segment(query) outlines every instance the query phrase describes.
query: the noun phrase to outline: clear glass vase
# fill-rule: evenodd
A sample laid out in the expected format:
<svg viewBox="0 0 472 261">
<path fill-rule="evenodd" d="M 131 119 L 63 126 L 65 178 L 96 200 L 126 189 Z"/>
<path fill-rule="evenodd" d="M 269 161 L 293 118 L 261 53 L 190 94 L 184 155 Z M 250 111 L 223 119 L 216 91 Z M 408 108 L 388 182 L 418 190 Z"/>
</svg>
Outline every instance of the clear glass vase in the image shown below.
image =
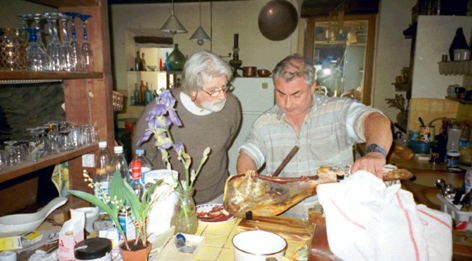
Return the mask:
<svg viewBox="0 0 472 261">
<path fill-rule="evenodd" d="M 194 189 L 189 190 L 191 191 L 185 191 L 181 192 L 179 191 L 175 191 L 179 199 L 174 207 L 174 213 L 171 219 L 171 226 L 175 226 L 175 233 L 195 234 L 197 230 L 198 226 L 198 221 L 195 210 L 195 203 L 193 199 Z"/>
</svg>

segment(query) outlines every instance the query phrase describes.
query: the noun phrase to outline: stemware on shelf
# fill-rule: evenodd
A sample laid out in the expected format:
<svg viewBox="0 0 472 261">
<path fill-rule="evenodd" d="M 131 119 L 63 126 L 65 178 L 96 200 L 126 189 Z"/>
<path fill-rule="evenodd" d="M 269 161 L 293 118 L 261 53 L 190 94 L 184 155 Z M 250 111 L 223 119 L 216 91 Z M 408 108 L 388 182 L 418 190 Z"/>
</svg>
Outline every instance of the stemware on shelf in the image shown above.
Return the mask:
<svg viewBox="0 0 472 261">
<path fill-rule="evenodd" d="M 30 14 L 17 14 L 17 15 L 22 21 L 22 29 L 27 29 L 27 23 L 30 18 L 32 18 L 32 15 Z M 26 44 L 27 44 L 29 39 L 28 32 L 23 30 L 21 32 L 21 36 L 22 36 Z"/>
<path fill-rule="evenodd" d="M 48 41 L 47 48 L 47 52 L 50 58 L 50 62 L 49 67 L 51 71 L 61 71 L 61 62 L 60 57 L 61 43 L 58 36 L 57 24 L 56 24 L 58 17 L 58 13 L 45 13 L 44 16 L 48 23 L 49 36 Z"/>
<path fill-rule="evenodd" d="M 23 38 L 12 26 L 6 26 L 1 29 L 3 29 L 4 35 L 0 35 L 0 70 L 8 70 L 12 71 L 17 70 L 26 70 L 26 47 L 25 42 Z"/>
<path fill-rule="evenodd" d="M 59 14 L 59 18 L 62 23 L 62 34 L 61 57 L 61 70 L 64 71 L 71 71 L 72 63 L 71 58 L 73 50 L 69 40 L 69 36 L 67 28 L 67 22 L 70 18 L 70 16 L 62 15 L 64 14 Z"/>
<path fill-rule="evenodd" d="M 32 15 L 32 17 L 35 23 L 35 28 L 39 30 L 41 29 L 40 25 L 41 21 L 44 17 L 43 15 L 39 13 L 36 13 Z M 40 47 L 45 51 L 47 51 L 42 38 L 42 34 L 40 33 L 38 33 L 37 36 L 37 42 Z"/>
<path fill-rule="evenodd" d="M 81 47 L 77 39 L 76 33 L 75 22 L 75 18 L 79 16 L 80 14 L 81 13 L 73 12 L 65 12 L 62 14 L 69 16 L 71 20 L 71 39 L 70 44 L 72 48 L 71 59 L 71 70 L 74 71 L 79 71 L 81 70 L 80 65 L 81 65 L 80 60 L 82 59 L 81 56 Z"/>
<path fill-rule="evenodd" d="M 83 33 L 82 50 L 81 48 L 82 54 L 82 61 L 81 59 L 82 65 L 82 70 L 88 71 L 92 71 L 93 69 L 93 64 L 94 60 L 93 53 L 91 46 L 91 45 L 88 39 L 87 28 L 87 19 L 93 16 L 89 15 L 81 14 L 78 16 L 83 22 Z"/>
<path fill-rule="evenodd" d="M 22 30 L 28 31 L 29 35 L 30 41 L 26 50 L 26 58 L 27 56 L 26 62 L 28 70 L 37 71 L 43 71 L 48 69 L 48 61 L 47 54 L 38 46 L 37 41 L 37 31 L 42 31 L 35 28 L 27 28 Z"/>
</svg>

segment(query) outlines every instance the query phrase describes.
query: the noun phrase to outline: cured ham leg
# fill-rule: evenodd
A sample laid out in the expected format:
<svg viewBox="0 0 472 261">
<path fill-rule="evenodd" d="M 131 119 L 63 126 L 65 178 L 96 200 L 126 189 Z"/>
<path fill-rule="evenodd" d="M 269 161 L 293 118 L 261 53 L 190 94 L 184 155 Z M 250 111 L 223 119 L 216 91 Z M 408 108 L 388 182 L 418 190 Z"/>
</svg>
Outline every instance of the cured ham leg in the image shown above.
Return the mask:
<svg viewBox="0 0 472 261">
<path fill-rule="evenodd" d="M 253 171 L 249 171 L 245 174 L 241 174 L 229 177 L 226 182 L 224 194 L 224 207 L 228 212 L 237 217 L 245 217 L 247 211 L 252 211 L 253 215 L 260 216 L 275 216 L 280 214 L 309 196 L 316 194 L 316 189 L 319 184 L 333 183 L 342 180 L 345 176 L 349 175 L 349 167 L 344 168 L 334 167 L 321 167 L 315 176 L 291 178 L 283 178 L 261 175 Z M 384 169 L 383 181 L 387 181 L 412 178 L 414 176 L 410 172 L 404 169 L 395 169 L 386 165 Z"/>
<path fill-rule="evenodd" d="M 274 216 L 278 215 L 307 197 L 316 194 L 316 187 L 320 184 L 337 182 L 336 175 L 322 173 L 316 176 L 293 178 L 282 178 L 260 175 L 253 171 L 249 171 L 245 174 L 242 174 L 229 177 L 225 185 L 224 200 L 224 207 L 228 212 L 237 217 L 244 217 L 248 211 L 252 211 L 253 215 L 262 216 Z"/>
</svg>

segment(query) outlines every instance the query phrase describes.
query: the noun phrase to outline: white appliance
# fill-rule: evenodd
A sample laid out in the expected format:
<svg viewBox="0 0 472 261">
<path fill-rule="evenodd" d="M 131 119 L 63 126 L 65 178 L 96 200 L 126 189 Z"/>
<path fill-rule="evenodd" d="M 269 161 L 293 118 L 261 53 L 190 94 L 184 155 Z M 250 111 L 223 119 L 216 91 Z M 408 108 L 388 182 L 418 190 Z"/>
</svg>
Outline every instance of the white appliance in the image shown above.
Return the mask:
<svg viewBox="0 0 472 261">
<path fill-rule="evenodd" d="M 228 153 L 229 163 L 228 168 L 230 175 L 238 174 L 236 171 L 236 164 L 238 156 L 238 149 L 243 143 L 251 128 L 254 121 L 264 112 L 270 108 L 275 104 L 274 89 L 272 78 L 250 77 L 236 77 L 232 83 L 235 88 L 234 89 L 233 93 L 240 101 L 242 109 L 242 121 L 241 128 Z"/>
</svg>

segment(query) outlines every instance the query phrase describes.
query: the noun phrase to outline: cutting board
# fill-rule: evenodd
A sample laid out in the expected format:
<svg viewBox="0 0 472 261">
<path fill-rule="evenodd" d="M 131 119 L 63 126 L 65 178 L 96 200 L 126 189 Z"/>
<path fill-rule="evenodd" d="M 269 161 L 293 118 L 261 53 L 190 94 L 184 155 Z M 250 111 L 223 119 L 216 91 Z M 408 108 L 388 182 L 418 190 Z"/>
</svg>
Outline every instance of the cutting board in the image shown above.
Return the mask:
<svg viewBox="0 0 472 261">
<path fill-rule="evenodd" d="M 263 230 L 275 233 L 281 236 L 287 240 L 301 241 L 305 242 L 310 239 L 310 235 L 303 224 L 303 220 L 299 219 L 284 217 L 275 216 L 271 217 L 264 217 L 254 216 L 252 220 L 248 220 L 244 219 L 238 224 L 238 230 L 241 231 L 257 230 L 255 229 Z"/>
</svg>

